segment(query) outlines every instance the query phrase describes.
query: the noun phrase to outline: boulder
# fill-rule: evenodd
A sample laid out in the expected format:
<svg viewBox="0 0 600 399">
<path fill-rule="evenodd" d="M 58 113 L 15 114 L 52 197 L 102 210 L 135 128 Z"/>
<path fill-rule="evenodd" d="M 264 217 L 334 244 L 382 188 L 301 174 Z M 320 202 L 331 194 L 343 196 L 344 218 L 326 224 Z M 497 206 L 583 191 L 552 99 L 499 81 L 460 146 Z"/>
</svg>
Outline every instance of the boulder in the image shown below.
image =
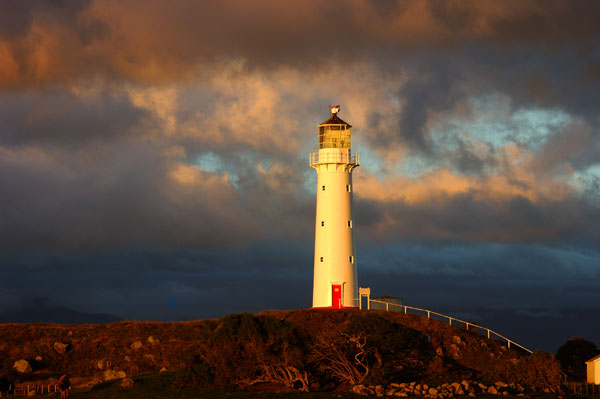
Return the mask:
<svg viewBox="0 0 600 399">
<path fill-rule="evenodd" d="M 96 365 L 98 369 L 103 370 L 105 366 L 105 362 L 103 358 L 102 360 L 98 361 Z"/>
<path fill-rule="evenodd" d="M 152 337 L 154 336 L 150 336 L 147 338 L 147 342 L 153 345 L 156 344 L 160 343 L 160 341 L 156 338 Z"/>
<path fill-rule="evenodd" d="M 384 396 L 385 390 L 384 392 L 384 387 L 381 385 L 376 385 L 375 388 L 375 394 L 379 397 L 380 397 Z"/>
<path fill-rule="evenodd" d="M 159 371 L 159 373 L 167 372 L 168 371 L 166 367 L 162 367 Z"/>
<path fill-rule="evenodd" d="M 32 371 L 31 365 L 30 365 L 28 361 L 24 359 L 19 359 L 21 360 L 17 360 L 14 364 L 13 367 L 17 372 L 22 373 L 31 373 Z"/>
<path fill-rule="evenodd" d="M 453 342 L 458 345 L 460 345 L 462 341 L 461 337 L 456 335 L 454 336 L 453 337 Z"/>
<path fill-rule="evenodd" d="M 490 386 L 487 391 L 487 393 L 493 395 L 497 395 L 498 393 L 498 391 L 494 386 Z"/>
<path fill-rule="evenodd" d="M 133 388 L 134 384 L 134 381 L 130 378 L 123 378 L 120 384 L 120 387 L 123 389 L 129 389 Z"/>
<path fill-rule="evenodd" d="M 116 379 L 125 378 L 127 374 L 123 371 L 111 370 L 106 370 L 104 373 L 104 381 L 108 381 Z"/>
<path fill-rule="evenodd" d="M 40 357 L 39 355 L 35 357 L 35 360 L 38 362 L 42 362 L 43 359 L 41 355 Z"/>
<path fill-rule="evenodd" d="M 368 395 L 368 389 L 363 385 L 354 385 L 352 389 L 353 392 L 360 395 Z"/>
<path fill-rule="evenodd" d="M 429 395 L 434 396 L 438 394 L 438 390 L 435 388 L 429 388 L 428 393 Z"/>
<path fill-rule="evenodd" d="M 56 341 L 53 346 L 55 351 L 60 354 L 64 354 L 67 352 L 68 348 L 68 344 L 66 344 Z"/>
<path fill-rule="evenodd" d="M 141 341 L 136 341 L 132 343 L 131 346 L 132 349 L 137 349 L 135 350 L 142 348 L 143 345 Z"/>
</svg>

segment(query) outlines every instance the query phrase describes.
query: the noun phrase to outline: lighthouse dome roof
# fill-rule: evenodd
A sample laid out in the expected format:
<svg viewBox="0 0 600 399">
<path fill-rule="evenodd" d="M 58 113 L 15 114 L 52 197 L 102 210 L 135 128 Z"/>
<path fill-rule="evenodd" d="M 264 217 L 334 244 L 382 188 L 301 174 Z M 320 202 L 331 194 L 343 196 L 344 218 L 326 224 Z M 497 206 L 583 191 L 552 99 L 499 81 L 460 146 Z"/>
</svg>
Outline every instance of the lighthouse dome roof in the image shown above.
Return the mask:
<svg viewBox="0 0 600 399">
<path fill-rule="evenodd" d="M 329 119 L 321 123 L 319 126 L 324 125 L 345 125 L 349 128 L 353 127 L 352 126 L 338 117 L 336 113 L 333 113 Z"/>
</svg>

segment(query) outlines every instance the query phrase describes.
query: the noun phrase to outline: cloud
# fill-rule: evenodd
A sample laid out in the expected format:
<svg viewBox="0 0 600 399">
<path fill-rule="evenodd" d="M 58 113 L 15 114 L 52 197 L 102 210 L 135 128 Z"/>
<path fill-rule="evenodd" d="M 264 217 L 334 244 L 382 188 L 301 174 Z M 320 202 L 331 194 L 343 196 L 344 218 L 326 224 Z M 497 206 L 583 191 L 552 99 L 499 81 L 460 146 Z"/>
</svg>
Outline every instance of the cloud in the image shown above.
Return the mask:
<svg viewBox="0 0 600 399">
<path fill-rule="evenodd" d="M 90 162 L 88 156 L 85 163 L 65 165 L 65 157 L 56 157 L 42 150 L 3 150 L 0 157 L 1 170 L 0 179 L 6 190 L 2 198 L 2 244 L 5 250 L 32 249 L 36 248 L 75 251 L 116 246 L 193 246 L 200 247 L 237 245 L 251 236 L 257 229 L 256 221 L 242 203 L 238 193 L 225 176 L 219 176 L 214 172 L 205 172 L 185 167 L 151 144 L 138 143 L 96 154 L 95 161 Z"/>
<path fill-rule="evenodd" d="M 505 48 L 521 42 L 553 49 L 573 45 L 584 50 L 594 44 L 600 32 L 595 21 L 599 11 L 597 4 L 589 0 L 572 7 L 561 1 L 523 3 L 518 1 L 505 2 L 501 7 L 493 1 L 445 2 L 355 0 L 351 1 L 299 1 L 280 3 L 270 0 L 255 1 L 251 6 L 229 1 L 213 1 L 200 3 L 178 0 L 166 5 L 158 1 L 125 3 L 113 1 L 91 2 L 60 1 L 4 2 L 0 15 L 10 15 L 0 32 L 5 42 L 2 48 L 8 62 L 0 81 L 3 87 L 68 81 L 91 73 L 140 81 L 161 81 L 187 76 L 201 63 L 224 57 L 245 58 L 253 65 L 265 66 L 283 64 L 307 67 L 334 57 L 345 63 L 358 57 L 378 56 L 387 59 L 417 49 L 445 49 L 455 47 L 466 41 Z"/>
</svg>

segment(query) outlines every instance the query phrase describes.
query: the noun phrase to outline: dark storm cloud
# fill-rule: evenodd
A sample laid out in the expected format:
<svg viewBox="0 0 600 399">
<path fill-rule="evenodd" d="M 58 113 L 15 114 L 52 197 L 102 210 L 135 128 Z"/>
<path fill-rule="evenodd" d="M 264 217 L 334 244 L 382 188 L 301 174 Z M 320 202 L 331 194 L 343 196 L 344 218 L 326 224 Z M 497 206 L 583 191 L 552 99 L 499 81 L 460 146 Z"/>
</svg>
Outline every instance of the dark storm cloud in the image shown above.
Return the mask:
<svg viewBox="0 0 600 399">
<path fill-rule="evenodd" d="M 359 216 L 366 219 L 363 227 L 375 237 L 388 242 L 393 237 L 405 240 L 420 239 L 424 240 L 453 239 L 480 242 L 554 242 L 565 241 L 591 247 L 597 246 L 600 242 L 600 211 L 593 199 L 573 197 L 558 201 L 546 200 L 535 203 L 525 197 L 517 196 L 509 199 L 495 200 L 479 193 L 474 192 L 433 199 L 413 204 L 398 201 L 378 203 L 375 207 L 378 211 Z M 357 210 L 369 209 L 368 201 L 364 204 L 358 199 Z"/>
<path fill-rule="evenodd" d="M 571 45 L 583 53 L 594 46 L 600 33 L 595 20 L 600 13 L 598 5 L 592 1 L 583 1 L 573 5 L 564 1 L 536 2 L 507 1 L 500 5 L 493 1 L 446 2 L 436 1 L 306 1 L 280 2 L 265 0 L 244 4 L 223 0 L 198 3 L 180 0 L 165 4 L 159 1 L 93 2 L 63 1 L 3 2 L 3 15 L 14 15 L 19 22 L 3 24 L 8 45 L 7 54 L 15 63 L 4 71 L 1 82 L 9 86 L 69 80 L 78 76 L 88 76 L 91 70 L 103 75 L 127 77 L 133 79 L 178 79 L 200 61 L 223 57 L 243 57 L 255 65 L 291 64 L 307 66 L 329 59 L 349 60 L 371 55 L 389 60 L 417 48 L 450 49 L 462 41 L 497 46 L 500 50 L 523 44 L 561 50 Z M 44 57 L 47 50 L 54 51 L 61 61 L 60 66 Z M 26 46 L 18 41 L 28 35 L 40 39 Z M 58 43 L 43 40 L 48 34 L 53 39 L 63 39 Z"/>
<path fill-rule="evenodd" d="M 53 159 L 51 155 L 35 150 L 20 150 L 15 153 L 5 151 L 0 158 L 0 181 L 4 189 L 0 199 L 3 216 L 0 220 L 1 244 L 5 251 L 37 248 L 79 250 L 110 246 L 189 246 L 204 247 L 218 245 L 229 246 L 247 238 L 257 229 L 256 221 L 242 204 L 237 192 L 226 179 L 215 173 L 198 172 L 191 176 L 183 175 L 184 182 L 180 183 L 169 174 L 179 172 L 175 163 L 164 156 L 160 150 L 149 143 L 137 143 L 108 149 L 100 154 L 92 152 L 86 157 L 81 154 L 70 159 L 63 158 Z M 87 159 L 78 164 L 78 157 Z"/>
<path fill-rule="evenodd" d="M 281 241 L 258 243 L 234 252 L 217 249 L 195 250 L 180 250 L 134 249 L 72 254 L 68 255 L 44 252 L 30 258 L 2 256 L 0 262 L 13 265 L 0 270 L 1 305 L 0 314 L 30 307 L 35 298 L 44 297 L 46 306 L 65 307 L 76 310 L 109 313 L 122 318 L 176 320 L 221 316 L 230 312 L 259 311 L 271 308 L 303 308 L 309 306 L 311 277 L 306 268 L 312 261 L 311 246 L 307 243 L 297 244 Z M 21 272 L 24 268 L 38 277 L 33 280 Z"/>
<path fill-rule="evenodd" d="M 88 98 L 82 98 L 63 90 L 50 90 L 41 92 L 7 93 L 0 95 L 0 145 L 17 146 L 37 145 L 65 147 L 76 147 L 90 144 L 90 142 L 109 141 L 116 138 L 123 140 L 136 130 L 138 134 L 143 134 L 144 121 L 151 121 L 152 117 L 147 110 L 134 106 L 127 97 L 108 92 Z"/>
</svg>

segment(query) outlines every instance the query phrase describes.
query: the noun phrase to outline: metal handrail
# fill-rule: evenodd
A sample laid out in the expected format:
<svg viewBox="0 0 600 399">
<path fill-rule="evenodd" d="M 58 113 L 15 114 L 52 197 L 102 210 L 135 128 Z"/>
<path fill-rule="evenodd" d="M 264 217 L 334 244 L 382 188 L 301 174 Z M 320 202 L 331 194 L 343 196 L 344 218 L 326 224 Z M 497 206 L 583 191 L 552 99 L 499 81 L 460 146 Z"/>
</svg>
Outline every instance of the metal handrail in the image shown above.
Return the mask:
<svg viewBox="0 0 600 399">
<path fill-rule="evenodd" d="M 488 328 L 479 325 L 446 315 L 433 311 L 425 309 L 403 305 L 368 298 L 370 308 L 370 302 L 385 304 L 386 306 L 386 311 L 390 311 L 390 306 L 396 306 L 394 307 L 404 308 L 404 313 L 406 314 L 408 309 L 427 313 L 428 320 L 432 314 L 443 318 L 447 318 L 451 326 L 453 321 L 463 324 L 468 331 L 469 326 L 487 331 L 487 338 L 490 339 L 492 335 L 502 339 L 507 342 L 508 349 L 511 345 L 511 344 L 518 347 L 531 354 L 533 351 Z M 356 302 L 360 300 L 355 297 Z"/>
<path fill-rule="evenodd" d="M 309 160 L 310 166 L 327 163 L 336 163 L 343 164 L 360 165 L 360 155 L 357 153 L 331 153 L 319 154 L 318 151 L 310 154 Z"/>
</svg>

